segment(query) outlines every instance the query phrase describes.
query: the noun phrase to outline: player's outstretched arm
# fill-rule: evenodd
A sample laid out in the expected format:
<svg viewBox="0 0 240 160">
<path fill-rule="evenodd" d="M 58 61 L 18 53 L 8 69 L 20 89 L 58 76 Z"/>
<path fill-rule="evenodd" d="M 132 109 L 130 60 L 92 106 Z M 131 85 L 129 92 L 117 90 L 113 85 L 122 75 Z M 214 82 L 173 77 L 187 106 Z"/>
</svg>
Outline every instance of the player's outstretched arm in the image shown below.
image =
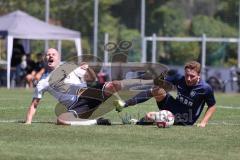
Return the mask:
<svg viewBox="0 0 240 160">
<path fill-rule="evenodd" d="M 215 106 L 211 106 L 210 108 L 209 106 L 203 118 L 199 124 L 196 125 L 199 127 L 204 128 L 207 124 L 210 119 L 213 115 L 216 110 L 216 107 Z"/>
<path fill-rule="evenodd" d="M 33 98 L 33 99 L 30 106 L 29 105 L 28 111 L 26 117 L 25 125 L 26 124 L 31 124 L 33 116 L 35 115 L 37 107 L 40 101 L 41 100 L 37 98 Z"/>
</svg>

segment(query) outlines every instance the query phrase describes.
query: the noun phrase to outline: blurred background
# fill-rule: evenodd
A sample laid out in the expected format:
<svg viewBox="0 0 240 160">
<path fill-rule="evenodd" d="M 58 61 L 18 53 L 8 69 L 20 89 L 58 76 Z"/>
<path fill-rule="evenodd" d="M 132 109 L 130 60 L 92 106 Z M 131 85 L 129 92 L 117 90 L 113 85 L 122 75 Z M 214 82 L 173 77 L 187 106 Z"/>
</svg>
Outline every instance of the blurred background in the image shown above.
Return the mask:
<svg viewBox="0 0 240 160">
<path fill-rule="evenodd" d="M 215 90 L 227 92 L 238 92 L 239 90 L 239 49 L 238 45 L 239 31 L 239 0 L 146 0 L 20 0 L 0 0 L 0 16 L 19 10 L 48 23 L 81 32 L 82 54 L 92 54 L 98 57 L 104 61 L 105 52 L 104 47 L 107 42 L 113 42 L 117 44 L 122 41 L 128 41 L 132 43 L 131 48 L 124 52 L 127 56 L 127 62 L 144 62 L 162 63 L 168 65 L 171 69 L 183 72 L 181 67 L 187 60 L 196 60 L 204 64 L 203 69 L 204 78 L 214 85 Z M 40 40 L 30 40 L 27 47 L 23 39 L 22 41 L 26 54 L 30 53 L 33 60 L 37 61 L 37 54 L 46 51 L 46 43 L 48 47 L 57 47 L 57 42 L 53 40 L 47 42 Z M 63 61 L 68 59 L 77 53 L 74 42 L 66 41 L 61 41 L 61 52 Z M 6 40 L 4 37 L 0 39 L 0 60 L 1 64 L 5 64 L 7 59 Z M 1 85 L 6 85 L 3 81 Z M 216 38 L 211 40 L 207 38 Z M 0 77 L 4 77 L 3 73 Z"/>
</svg>

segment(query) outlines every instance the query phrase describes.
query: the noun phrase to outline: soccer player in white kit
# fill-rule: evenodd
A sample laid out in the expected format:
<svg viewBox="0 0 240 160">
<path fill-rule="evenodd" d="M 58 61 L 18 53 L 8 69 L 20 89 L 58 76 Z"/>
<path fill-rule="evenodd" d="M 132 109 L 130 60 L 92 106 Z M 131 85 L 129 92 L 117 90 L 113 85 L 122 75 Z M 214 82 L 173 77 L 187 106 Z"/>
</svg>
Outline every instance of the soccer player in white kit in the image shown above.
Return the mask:
<svg viewBox="0 0 240 160">
<path fill-rule="evenodd" d="M 58 117 L 58 124 L 69 125 L 68 119 L 64 119 L 70 116 L 74 117 L 81 112 L 82 106 L 87 106 L 92 105 L 90 106 L 95 107 L 99 105 L 105 100 L 109 97 L 115 92 L 120 89 L 119 83 L 109 82 L 102 86 L 97 86 L 102 89 L 103 93 L 103 100 L 101 101 L 86 98 L 82 98 L 78 95 L 79 91 L 83 90 L 87 88 L 87 81 L 91 81 L 95 78 L 92 74 L 92 72 L 89 68 L 87 63 L 83 63 L 78 67 L 72 70 L 62 81 L 67 88 L 67 90 L 63 91 L 59 90 L 59 87 L 54 86 L 60 83 L 51 83 L 51 75 L 60 65 L 60 55 L 56 49 L 52 48 L 47 50 L 45 55 L 46 71 L 36 86 L 32 101 L 28 109 L 25 124 L 31 124 L 33 117 L 35 114 L 40 101 L 42 99 L 44 92 L 48 92 L 54 97 L 62 104 L 66 107 L 69 112 L 67 113 L 64 113 Z M 83 125 L 104 124 L 100 121 L 96 120 L 88 120 L 86 119 L 78 123 L 79 125 Z M 64 116 L 64 114 L 67 114 L 67 116 Z M 85 111 L 86 111 L 86 107 L 85 107 Z M 92 108 L 87 108 L 88 109 Z"/>
</svg>

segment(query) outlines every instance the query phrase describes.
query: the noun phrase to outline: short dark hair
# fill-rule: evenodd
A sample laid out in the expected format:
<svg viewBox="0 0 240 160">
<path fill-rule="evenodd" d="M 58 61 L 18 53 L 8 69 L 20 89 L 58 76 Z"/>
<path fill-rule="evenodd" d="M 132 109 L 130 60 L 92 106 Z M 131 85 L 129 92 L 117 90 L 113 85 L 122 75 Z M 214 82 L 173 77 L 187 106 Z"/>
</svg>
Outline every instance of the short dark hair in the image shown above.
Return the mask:
<svg viewBox="0 0 240 160">
<path fill-rule="evenodd" d="M 184 68 L 185 70 L 188 69 L 195 70 L 199 75 L 201 71 L 201 64 L 199 62 L 195 61 L 191 61 L 186 63 Z"/>
</svg>

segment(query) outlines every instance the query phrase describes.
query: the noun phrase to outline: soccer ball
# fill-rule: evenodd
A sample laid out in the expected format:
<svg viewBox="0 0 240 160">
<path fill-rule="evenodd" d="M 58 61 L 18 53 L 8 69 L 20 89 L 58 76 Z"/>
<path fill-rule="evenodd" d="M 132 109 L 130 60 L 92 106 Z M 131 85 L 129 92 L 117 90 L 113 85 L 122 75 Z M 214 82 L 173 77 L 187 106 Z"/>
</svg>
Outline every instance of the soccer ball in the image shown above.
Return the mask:
<svg viewBox="0 0 240 160">
<path fill-rule="evenodd" d="M 172 126 L 174 123 L 175 116 L 174 118 L 174 116 L 170 111 L 166 110 L 162 110 L 157 113 L 159 114 L 156 114 L 156 118 L 155 119 L 156 125 L 160 128 L 164 128 Z"/>
</svg>

